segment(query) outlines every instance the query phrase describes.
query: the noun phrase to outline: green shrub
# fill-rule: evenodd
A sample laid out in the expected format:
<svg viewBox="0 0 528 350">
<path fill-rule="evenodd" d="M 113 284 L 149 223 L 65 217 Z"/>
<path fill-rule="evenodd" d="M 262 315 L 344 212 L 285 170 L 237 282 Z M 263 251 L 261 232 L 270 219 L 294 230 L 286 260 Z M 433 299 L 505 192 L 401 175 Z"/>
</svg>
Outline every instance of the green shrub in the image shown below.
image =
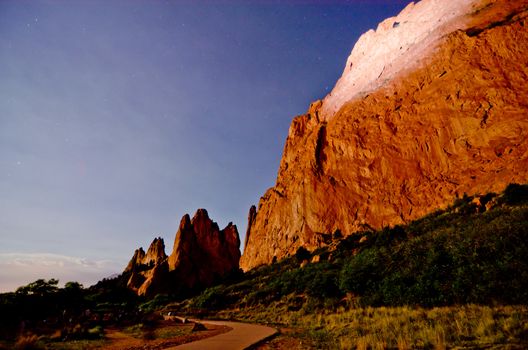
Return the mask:
<svg viewBox="0 0 528 350">
<path fill-rule="evenodd" d="M 505 190 L 502 198 L 505 204 L 516 205 L 524 203 L 528 203 L 528 185 L 524 185 L 513 183 L 507 186 Z"/>
<path fill-rule="evenodd" d="M 215 310 L 224 308 L 228 306 L 226 292 L 225 294 L 223 290 L 223 286 L 216 286 L 218 287 L 208 288 L 204 292 L 194 299 L 194 306 L 198 308 Z"/>
<path fill-rule="evenodd" d="M 92 339 L 100 339 L 104 338 L 104 329 L 102 326 L 98 325 L 88 330 L 87 338 Z"/>
<path fill-rule="evenodd" d="M 364 250 L 354 257 L 349 259 L 341 269 L 339 285 L 344 292 L 351 292 L 355 294 L 363 294 L 370 291 L 381 276 L 383 267 L 384 266 L 383 257 L 384 248 L 380 249 L 370 249 Z"/>
<path fill-rule="evenodd" d="M 295 256 L 298 262 L 301 262 L 310 258 L 311 254 L 310 253 L 307 249 L 301 246 L 301 247 L 298 248 L 295 254 Z"/>
<path fill-rule="evenodd" d="M 372 305 L 392 305 L 417 304 L 428 306 L 470 302 L 477 303 L 501 302 L 508 303 L 523 303 L 527 301 L 528 275 L 528 264 L 525 258 L 528 254 L 528 208 L 522 207 L 507 209 L 495 209 L 501 212 L 467 216 L 452 213 L 448 225 L 444 225 L 446 220 L 442 218 L 440 226 L 432 220 L 414 226 L 416 237 L 389 248 L 375 245 L 364 250 L 354 257 L 349 257 L 341 269 L 339 283 L 342 293 L 351 292 L 362 297 L 362 303 Z"/>
<path fill-rule="evenodd" d="M 158 310 L 167 305 L 171 300 L 171 299 L 168 295 L 164 294 L 157 294 L 155 297 L 147 302 L 140 305 L 140 309 L 145 312 L 148 313 Z"/>
<path fill-rule="evenodd" d="M 193 300 L 195 306 L 216 310 L 235 305 L 240 299 L 242 305 L 252 307 L 290 298 L 301 297 L 304 303 L 297 303 L 293 308 L 304 311 L 335 307 L 345 296 L 360 305 L 411 305 L 434 306 L 470 303 L 502 303 L 525 304 L 528 298 L 528 208 L 523 203 L 528 185 L 510 185 L 501 197 L 502 201 L 510 204 L 479 213 L 472 202 L 473 197 L 465 196 L 456 200 L 450 208 L 432 213 L 405 226 L 397 226 L 374 232 L 365 232 L 344 238 L 336 246 L 319 248 L 313 254 L 328 257 L 319 263 L 310 263 L 299 268 L 299 262 L 307 259 L 312 255 L 305 249 L 299 249 L 293 257 L 247 272 L 236 284 L 209 289 Z M 482 204 L 498 195 L 491 193 L 480 198 Z M 358 243 L 362 237 L 367 237 L 366 242 Z"/>
</svg>

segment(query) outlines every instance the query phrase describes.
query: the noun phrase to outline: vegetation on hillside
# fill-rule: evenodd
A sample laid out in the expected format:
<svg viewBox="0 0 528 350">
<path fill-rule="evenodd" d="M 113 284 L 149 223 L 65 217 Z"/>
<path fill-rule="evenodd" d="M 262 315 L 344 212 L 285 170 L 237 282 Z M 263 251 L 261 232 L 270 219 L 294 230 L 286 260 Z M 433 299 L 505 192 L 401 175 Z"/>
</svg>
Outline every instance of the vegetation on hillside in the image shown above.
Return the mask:
<svg viewBox="0 0 528 350">
<path fill-rule="evenodd" d="M 523 349 L 528 343 L 528 185 L 511 184 L 501 195 L 491 194 L 475 197 L 465 196 L 456 200 L 450 207 L 405 225 L 354 234 L 312 252 L 302 248 L 293 256 L 273 264 L 232 276 L 222 284 L 207 289 L 200 294 L 188 300 L 162 294 L 148 300 L 137 297 L 126 288 L 124 278 L 103 281 L 87 289 L 74 281 L 59 289 L 57 280 L 38 280 L 11 293 L 0 294 L 0 338 L 14 342 L 17 335 L 23 335 L 18 341 L 36 341 L 29 332 L 46 336 L 48 340 L 95 339 L 103 337 L 105 327 L 115 325 L 141 331 L 149 321 L 149 314 L 163 310 L 209 317 L 233 318 L 257 322 L 267 322 L 296 329 L 294 336 L 304 342 L 302 347 L 331 348 L 441 348 L 457 346 L 474 346 L 481 347 L 507 343 Z"/>
<path fill-rule="evenodd" d="M 292 312 L 284 302 L 274 302 L 266 306 L 260 305 L 249 308 L 219 310 L 214 316 L 218 318 L 234 318 L 247 322 L 266 323 L 279 328 L 286 328 L 285 335 L 279 337 L 278 342 L 285 337 L 294 338 L 299 347 L 294 349 L 438 349 L 454 348 L 483 349 L 487 348 L 502 349 L 526 349 L 528 342 L 528 307 L 523 305 L 511 306 L 459 305 L 429 308 L 404 306 L 388 307 L 384 306 L 380 307 L 340 306 L 335 309 L 320 308 L 315 311 L 303 309 Z"/>
<path fill-rule="evenodd" d="M 234 318 L 300 327 L 315 347 L 342 348 L 392 347 L 405 348 L 422 348 L 461 345 L 480 346 L 503 343 L 528 345 L 528 307 L 499 305 L 527 305 L 528 299 L 528 186 L 512 184 L 500 195 L 493 194 L 477 197 L 465 196 L 455 201 L 452 206 L 405 225 L 353 235 L 327 247 L 311 252 L 301 249 L 293 256 L 270 266 L 263 266 L 247 273 L 236 283 L 213 287 L 187 302 L 167 306 L 176 310 L 218 317 Z"/>
<path fill-rule="evenodd" d="M 361 306 L 393 306 L 412 305 L 428 307 L 468 303 L 489 304 L 525 304 L 528 300 L 528 194 L 528 186 L 511 184 L 501 196 L 490 194 L 480 197 L 464 197 L 456 200 L 454 204 L 445 210 L 439 211 L 407 225 L 388 228 L 375 232 L 366 232 L 350 236 L 336 244 L 309 253 L 302 248 L 292 257 L 275 264 L 258 268 L 243 275 L 237 283 L 210 288 L 191 301 L 190 307 L 209 310 L 252 306 L 273 302 L 293 294 L 303 296 L 302 305 L 307 298 L 321 306 L 338 305 L 344 297 Z M 300 307 L 299 303 L 292 302 L 292 308 Z M 491 209 L 484 210 L 487 203 Z"/>
<path fill-rule="evenodd" d="M 23 343 L 35 343 L 33 334 L 44 335 L 46 339 L 54 341 L 89 339 L 99 339 L 104 336 L 104 326 L 113 325 L 125 320 L 131 322 L 144 316 L 137 308 L 138 303 L 134 295 L 127 289 L 119 286 L 116 281 L 104 280 L 92 287 L 87 289 L 77 282 L 67 282 L 62 289 L 58 287 L 59 280 L 54 279 L 46 280 L 40 279 L 25 286 L 18 288 L 15 292 L 0 294 L 0 339 L 11 341 L 20 336 Z M 18 348 L 26 348 L 21 344 Z"/>
</svg>

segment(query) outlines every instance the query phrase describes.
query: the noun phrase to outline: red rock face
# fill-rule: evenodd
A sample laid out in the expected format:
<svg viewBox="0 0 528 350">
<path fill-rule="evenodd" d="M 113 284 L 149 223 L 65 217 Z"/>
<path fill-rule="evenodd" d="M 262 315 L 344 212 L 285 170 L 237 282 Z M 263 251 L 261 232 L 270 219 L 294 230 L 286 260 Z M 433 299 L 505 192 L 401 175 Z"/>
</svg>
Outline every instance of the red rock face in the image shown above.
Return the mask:
<svg viewBox="0 0 528 350">
<path fill-rule="evenodd" d="M 151 244 L 142 262 L 147 265 L 156 265 L 158 264 L 167 258 L 165 251 L 165 247 L 163 239 L 160 237 L 155 239 Z"/>
<path fill-rule="evenodd" d="M 191 221 L 187 213 L 182 219 L 175 240 L 172 255 L 166 257 L 163 239 L 157 237 L 151 244 L 146 254 L 141 247 L 135 253 L 124 272 L 128 277 L 128 287 L 140 295 L 152 296 L 158 293 L 184 293 L 190 290 L 209 286 L 232 272 L 237 271 L 239 267 L 240 252 L 239 248 L 240 244 L 239 236 L 236 226 L 230 223 L 225 229 L 220 230 L 217 224 L 210 219 L 205 209 L 199 209 Z"/>
<path fill-rule="evenodd" d="M 291 125 L 275 186 L 267 191 L 260 200 L 256 216 L 251 216 L 241 267 L 246 270 L 292 254 L 301 246 L 311 249 L 324 245 L 332 233 L 338 230 L 347 235 L 361 230 L 405 223 L 451 203 L 459 195 L 502 191 L 507 184 L 513 182 L 526 183 L 528 179 L 528 59 L 528 1 L 504 1 L 483 1 L 468 14 L 463 30 L 457 30 L 444 37 L 440 45 L 420 67 L 386 83 L 376 90 L 342 104 L 333 115 L 321 115 L 322 101 L 313 103 L 307 114 L 295 118 Z"/>
<path fill-rule="evenodd" d="M 182 283 L 188 288 L 193 288 L 197 286 L 207 286 L 238 268 L 240 257 L 240 240 L 236 226 L 230 223 L 221 231 L 217 224 L 210 219 L 205 209 L 199 209 L 191 220 L 187 214 L 182 218 L 179 229 L 176 235 L 173 251 L 168 260 L 169 270 L 180 276 L 184 276 Z"/>
<path fill-rule="evenodd" d="M 125 269 L 124 272 L 131 272 L 137 267 L 143 264 L 143 262 L 145 255 L 144 249 L 140 247 L 139 249 L 136 249 L 132 258 Z"/>
<path fill-rule="evenodd" d="M 256 208 L 254 205 L 250 207 L 250 208 L 248 216 L 248 223 L 245 238 L 244 246 L 245 248 L 248 244 L 249 238 L 251 234 L 251 228 L 253 227 L 255 219 L 256 219 L 256 215 L 257 213 Z"/>
<path fill-rule="evenodd" d="M 124 272 L 129 272 L 140 269 L 144 266 L 151 267 L 160 263 L 167 259 L 165 252 L 165 247 L 163 239 L 160 237 L 154 239 L 146 253 L 144 251 L 142 247 L 136 250 L 132 258 L 126 268 Z"/>
<path fill-rule="evenodd" d="M 151 295 L 163 289 L 163 284 L 159 281 L 166 275 L 165 271 L 168 271 L 167 266 L 167 257 L 164 250 L 164 242 L 162 238 L 155 238 L 149 247 L 146 254 L 142 248 L 137 249 L 124 272 L 126 274 L 130 274 L 127 284 L 128 287 L 133 290 L 139 295 Z"/>
</svg>

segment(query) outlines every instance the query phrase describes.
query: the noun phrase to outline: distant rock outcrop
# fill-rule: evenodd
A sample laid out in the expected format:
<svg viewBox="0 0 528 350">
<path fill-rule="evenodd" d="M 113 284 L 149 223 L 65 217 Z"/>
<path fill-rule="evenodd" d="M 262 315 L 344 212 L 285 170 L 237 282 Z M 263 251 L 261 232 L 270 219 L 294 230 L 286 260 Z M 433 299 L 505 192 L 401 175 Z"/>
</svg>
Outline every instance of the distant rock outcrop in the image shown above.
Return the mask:
<svg viewBox="0 0 528 350">
<path fill-rule="evenodd" d="M 142 247 L 138 248 L 140 249 L 136 249 L 132 258 L 125 269 L 124 272 L 125 273 L 131 272 L 138 269 L 142 264 L 143 266 L 143 262 L 145 255 L 145 253 Z"/>
<path fill-rule="evenodd" d="M 176 234 L 173 251 L 169 257 L 165 254 L 165 248 L 163 238 L 155 238 L 146 253 L 142 248 L 137 249 L 124 272 L 124 276 L 128 277 L 127 286 L 139 295 L 151 296 L 158 293 L 184 293 L 208 286 L 239 269 L 240 241 L 236 226 L 230 223 L 222 230 L 209 217 L 206 209 L 199 209 L 191 221 L 188 214 L 183 216 L 178 230 Z"/>
<path fill-rule="evenodd" d="M 156 265 L 163 261 L 168 257 L 165 253 L 165 247 L 163 239 L 160 237 L 154 239 L 149 248 L 143 260 L 143 263 L 149 266 Z"/>
<path fill-rule="evenodd" d="M 157 238 L 155 238 L 149 247 L 149 248 L 146 254 L 143 249 L 144 248 L 140 248 L 135 251 L 133 256 L 126 268 L 124 272 L 129 272 L 140 269 L 144 269 L 144 267 L 151 267 L 158 264 L 167 258 L 165 251 L 164 240 L 160 237 Z"/>
<path fill-rule="evenodd" d="M 509 182 L 526 183 L 528 175 L 528 0 L 487 0 L 424 0 L 408 7 L 397 17 L 384 21 L 376 31 L 365 34 L 354 47 L 342 77 L 330 95 L 312 104 L 308 112 L 293 120 L 287 138 L 276 184 L 261 197 L 256 215 L 251 214 L 241 267 L 246 270 L 293 254 L 301 246 L 312 249 L 322 246 L 338 231 L 346 235 L 363 230 L 405 223 L 451 203 L 459 195 L 502 191 Z"/>
<path fill-rule="evenodd" d="M 240 257 L 240 240 L 236 226 L 230 223 L 221 231 L 217 224 L 210 219 L 205 209 L 199 209 L 191 220 L 189 215 L 185 215 L 181 221 L 174 244 L 173 251 L 168 260 L 169 270 L 182 277 L 181 282 L 186 288 L 194 288 L 195 286 L 210 285 L 216 280 L 238 268 Z"/>
<path fill-rule="evenodd" d="M 165 253 L 165 248 L 163 239 L 161 237 L 155 238 L 149 247 L 146 254 L 142 248 L 137 249 L 123 273 L 131 275 L 128 280 L 127 286 L 139 295 L 148 295 L 163 289 L 163 283 L 159 281 L 164 279 L 168 271 L 167 266 L 167 257 Z"/>
</svg>

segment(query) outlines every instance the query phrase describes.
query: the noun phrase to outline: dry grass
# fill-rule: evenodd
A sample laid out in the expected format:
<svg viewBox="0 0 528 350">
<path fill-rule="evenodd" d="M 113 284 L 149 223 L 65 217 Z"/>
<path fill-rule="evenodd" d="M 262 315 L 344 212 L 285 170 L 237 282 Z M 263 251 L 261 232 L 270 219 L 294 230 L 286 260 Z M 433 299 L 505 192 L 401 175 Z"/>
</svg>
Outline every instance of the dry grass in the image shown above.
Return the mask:
<svg viewBox="0 0 528 350">
<path fill-rule="evenodd" d="M 224 314 L 225 317 L 235 317 L 260 322 L 267 322 L 297 327 L 307 334 L 326 332 L 331 343 L 322 348 L 361 349 L 381 349 L 392 348 L 401 350 L 417 348 L 426 348 L 440 350 L 460 346 L 483 347 L 505 344 L 517 345 L 520 349 L 528 345 L 528 306 L 503 306 L 495 307 L 472 305 L 432 308 L 390 307 L 340 308 L 334 312 L 305 313 L 301 311 L 293 312 L 285 311 L 280 304 L 273 307 L 245 310 Z"/>
<path fill-rule="evenodd" d="M 15 350 L 40 350 L 45 348 L 40 344 L 38 336 L 34 335 L 23 335 L 18 338 L 14 346 Z"/>
</svg>

